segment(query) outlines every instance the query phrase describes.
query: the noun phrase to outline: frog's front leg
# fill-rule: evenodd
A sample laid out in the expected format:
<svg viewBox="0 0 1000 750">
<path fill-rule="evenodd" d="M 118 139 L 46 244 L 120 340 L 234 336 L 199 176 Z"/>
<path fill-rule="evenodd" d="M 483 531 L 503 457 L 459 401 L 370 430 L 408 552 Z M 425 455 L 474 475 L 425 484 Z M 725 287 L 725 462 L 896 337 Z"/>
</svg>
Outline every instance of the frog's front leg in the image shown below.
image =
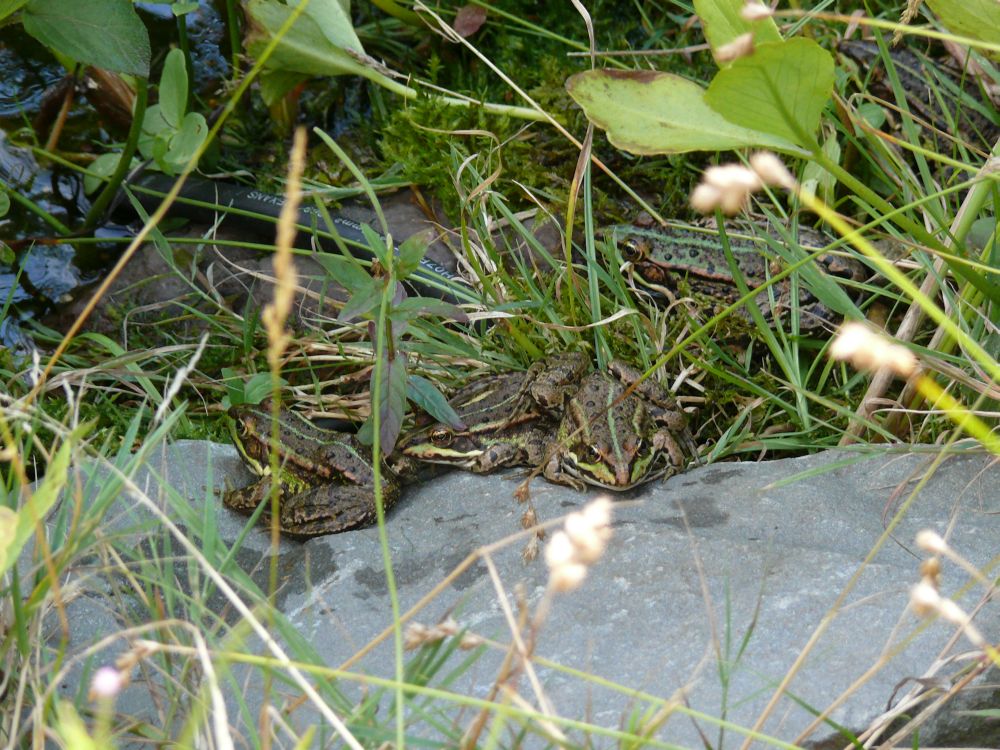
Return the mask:
<svg viewBox="0 0 1000 750">
<path fill-rule="evenodd" d="M 669 457 L 671 466 L 678 470 L 683 469 L 686 464 L 688 454 L 696 457 L 697 453 L 691 453 L 690 446 L 687 452 L 681 447 L 676 438 L 674 433 L 668 429 L 661 429 L 654 434 L 653 439 L 653 447 L 659 451 L 666 452 Z"/>
<path fill-rule="evenodd" d="M 585 483 L 562 469 L 563 452 L 557 449 L 545 464 L 543 471 L 543 476 L 549 481 L 553 483 L 569 486 L 578 491 L 585 490 Z"/>
</svg>

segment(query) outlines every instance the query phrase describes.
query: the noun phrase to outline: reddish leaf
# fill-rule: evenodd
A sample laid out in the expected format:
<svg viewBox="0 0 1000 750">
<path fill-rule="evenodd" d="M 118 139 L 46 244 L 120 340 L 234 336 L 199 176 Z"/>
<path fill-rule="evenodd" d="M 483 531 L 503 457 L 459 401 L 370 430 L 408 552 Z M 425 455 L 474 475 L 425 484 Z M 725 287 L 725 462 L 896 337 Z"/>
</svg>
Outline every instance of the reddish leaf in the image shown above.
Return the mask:
<svg viewBox="0 0 1000 750">
<path fill-rule="evenodd" d="M 461 8 L 456 15 L 453 26 L 456 32 L 464 38 L 470 37 L 474 34 L 482 27 L 486 20 L 487 16 L 487 12 L 486 8 L 476 5 L 466 5 Z"/>
</svg>

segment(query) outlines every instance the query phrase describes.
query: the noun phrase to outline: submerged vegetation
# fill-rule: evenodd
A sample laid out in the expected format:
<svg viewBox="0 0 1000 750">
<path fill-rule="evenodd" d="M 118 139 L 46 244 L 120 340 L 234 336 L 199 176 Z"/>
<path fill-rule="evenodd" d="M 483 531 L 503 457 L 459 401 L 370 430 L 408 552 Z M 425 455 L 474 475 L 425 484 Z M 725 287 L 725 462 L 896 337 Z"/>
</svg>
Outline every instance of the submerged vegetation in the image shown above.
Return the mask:
<svg viewBox="0 0 1000 750">
<path fill-rule="evenodd" d="M 407 634 L 417 653 L 395 681 L 371 679 L 359 702 L 336 686 L 356 673 L 330 669 L 274 607 L 278 554 L 268 581 L 250 580 L 216 532 L 212 498 L 202 519 L 176 490 L 167 491 L 168 514 L 130 483 L 138 467 L 168 438 L 230 439 L 222 416 L 230 406 L 268 401 L 354 425 L 373 450 L 376 494 L 386 455 L 419 413 L 454 422 L 445 394 L 488 373 L 524 370 L 552 352 L 581 351 L 600 368 L 621 359 L 668 387 L 687 417 L 701 462 L 796 455 L 839 445 L 903 441 L 951 446 L 968 435 L 998 456 L 998 403 L 997 91 L 1000 17 L 983 1 L 981 24 L 970 22 L 960 3 L 941 0 L 900 22 L 895 6 L 777 10 L 739 2 L 568 3 L 350 4 L 335 0 L 146 4 L 31 0 L 0 5 L 0 62 L 29 82 L 0 102 L 0 261 L 5 268 L 0 315 L 0 561 L 3 725 L 11 748 L 47 733 L 70 747 L 125 745 L 140 739 L 193 745 L 208 708 L 185 715 L 189 701 L 216 701 L 236 662 L 296 687 L 347 745 L 407 741 L 403 705 L 441 730 L 434 746 L 493 747 L 507 721 L 519 742 L 581 747 L 600 735 L 627 747 L 663 746 L 656 733 L 673 703 L 612 728 L 544 716 L 499 694 L 531 652 L 553 598 L 581 583 L 607 544 L 609 508 L 598 504 L 574 516 L 546 548 L 551 577 L 542 602 L 523 614 L 528 643 L 509 651 L 489 700 L 449 694 L 444 664 L 460 648 L 503 649 L 445 624 Z M 94 585 L 113 590 L 130 644 L 111 669 L 103 644 L 72 654 L 66 612 L 76 568 L 102 560 Z M 169 721 L 130 727 L 113 702 L 142 664 L 161 671 Z M 191 206 L 193 186 L 205 178 L 242 185 L 258 197 L 253 211 L 201 193 L 201 217 L 191 220 L 169 206 Z M 125 488 L 154 514 L 140 544 L 104 519 Z M 58 252 L 71 247 L 77 261 L 64 285 L 46 283 Z M 963 623 L 934 593 L 928 573 L 921 607 Z M 71 668 L 93 694 L 53 697 Z M 268 660 L 239 654 L 251 630 L 269 646 Z M 70 468 L 88 460 L 106 468 L 105 479 L 78 480 Z M 377 504 L 389 591 L 395 596 L 381 500 Z M 302 212 L 287 211 L 275 240 L 277 208 L 301 200 Z M 240 618 L 216 610 L 219 591 Z M 842 319 L 864 326 L 832 337 Z M 931 554 L 949 556 L 948 548 L 924 539 Z M 38 637 L 58 619 L 58 639 Z M 974 648 L 998 661 L 975 632 Z M 297 170 L 287 168 L 294 136 Z"/>
</svg>

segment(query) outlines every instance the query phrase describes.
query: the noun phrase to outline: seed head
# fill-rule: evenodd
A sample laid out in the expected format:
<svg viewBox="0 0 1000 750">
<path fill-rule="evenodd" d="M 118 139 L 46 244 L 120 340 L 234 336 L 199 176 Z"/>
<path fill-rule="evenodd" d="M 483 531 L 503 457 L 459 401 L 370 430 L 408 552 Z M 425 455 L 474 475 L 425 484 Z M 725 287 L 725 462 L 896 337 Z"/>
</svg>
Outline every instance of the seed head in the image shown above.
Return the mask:
<svg viewBox="0 0 1000 750">
<path fill-rule="evenodd" d="M 830 348 L 830 355 L 833 359 L 850 361 L 856 369 L 873 371 L 887 369 L 899 376 L 906 378 L 912 375 L 917 369 L 916 357 L 905 347 L 893 343 L 882 335 L 873 331 L 863 324 L 849 321 L 842 326 Z"/>
</svg>

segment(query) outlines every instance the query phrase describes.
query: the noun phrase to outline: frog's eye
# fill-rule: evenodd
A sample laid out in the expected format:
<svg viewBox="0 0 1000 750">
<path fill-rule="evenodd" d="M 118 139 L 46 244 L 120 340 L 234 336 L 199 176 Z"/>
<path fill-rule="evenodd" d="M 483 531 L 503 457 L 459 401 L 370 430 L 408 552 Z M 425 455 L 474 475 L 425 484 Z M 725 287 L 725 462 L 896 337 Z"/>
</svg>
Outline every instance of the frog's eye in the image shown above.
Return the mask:
<svg viewBox="0 0 1000 750">
<path fill-rule="evenodd" d="M 587 461 L 594 464 L 598 463 L 602 460 L 602 456 L 600 452 L 596 447 L 592 446 L 588 446 L 586 452 Z"/>
<path fill-rule="evenodd" d="M 637 437 L 634 443 L 634 449 L 635 453 L 639 453 L 643 449 L 644 445 L 644 441 L 641 437 Z"/>
<path fill-rule="evenodd" d="M 620 251 L 624 260 L 634 262 L 641 260 L 645 257 L 645 253 L 644 246 L 637 239 L 625 239 L 620 246 Z"/>
<path fill-rule="evenodd" d="M 432 444 L 438 447 L 447 447 L 452 443 L 454 436 L 451 430 L 442 427 L 433 430 L 430 434 L 430 440 Z"/>
</svg>

